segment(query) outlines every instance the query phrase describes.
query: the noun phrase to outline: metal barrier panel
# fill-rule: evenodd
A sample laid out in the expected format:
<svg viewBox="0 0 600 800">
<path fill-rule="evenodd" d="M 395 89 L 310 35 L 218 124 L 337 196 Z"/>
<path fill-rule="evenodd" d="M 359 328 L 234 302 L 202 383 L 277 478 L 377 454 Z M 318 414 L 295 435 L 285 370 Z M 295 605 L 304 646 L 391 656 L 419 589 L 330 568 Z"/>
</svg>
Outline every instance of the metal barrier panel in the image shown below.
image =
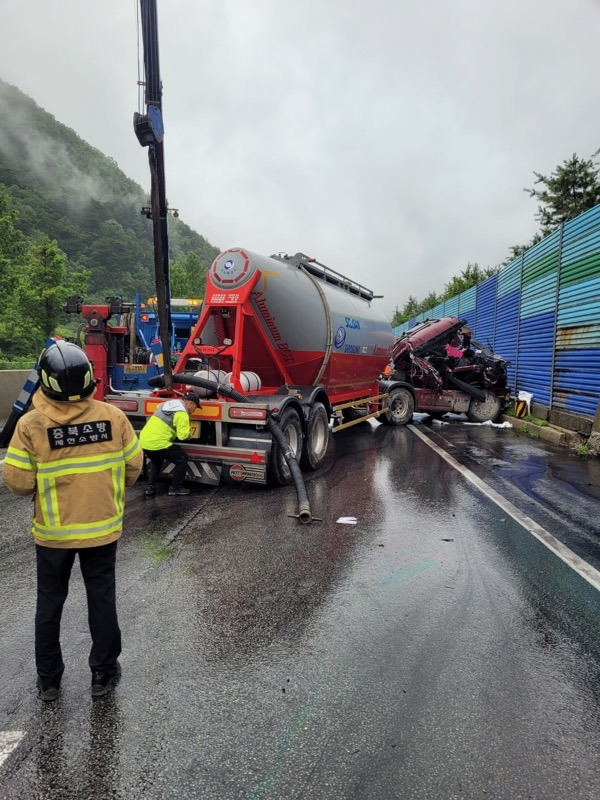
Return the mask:
<svg viewBox="0 0 600 800">
<path fill-rule="evenodd" d="M 570 412 L 594 416 L 600 395 L 600 206 L 564 225 L 560 272 L 560 282 L 558 298 L 553 406 Z"/>
<path fill-rule="evenodd" d="M 476 333 L 476 339 L 495 350 L 496 316 L 496 308 L 498 284 L 498 276 L 496 275 L 489 278 L 475 287 L 476 291 L 476 311 L 473 329 Z"/>
<path fill-rule="evenodd" d="M 552 378 L 553 354 L 555 315 L 552 311 L 544 314 L 540 314 L 521 319 L 517 358 L 518 368 L 517 384 L 519 390 L 527 391 L 533 394 L 535 402 L 550 406 Z"/>
<path fill-rule="evenodd" d="M 444 302 L 444 316 L 448 317 L 450 316 L 454 317 L 458 317 L 459 315 L 458 311 L 459 307 L 459 299 L 460 295 L 458 295 Z"/>
<path fill-rule="evenodd" d="M 508 372 L 509 383 L 515 395 L 520 391 L 532 392 L 535 402 L 554 408 L 594 417 L 600 396 L 600 204 L 563 225 L 504 267 L 494 276 L 394 329 L 398 335 L 428 317 L 457 316 L 467 318 L 475 339 L 491 345 L 497 353 L 510 361 Z"/>
<path fill-rule="evenodd" d="M 561 233 L 560 229 L 557 229 L 523 254 L 523 261 L 522 284 L 524 288 L 528 283 L 537 281 L 550 274 L 557 275 L 560 257 Z"/>
<path fill-rule="evenodd" d="M 510 362 L 507 370 L 508 378 L 508 383 L 515 397 L 519 389 L 524 389 L 519 384 L 517 376 L 517 349 L 518 341 L 519 319 L 520 291 L 517 286 L 511 292 L 498 297 L 496 311 L 496 330 L 494 347 L 495 351 Z"/>
<path fill-rule="evenodd" d="M 570 348 L 561 349 L 559 342 L 556 357 L 554 371 L 554 386 L 553 407 L 572 412 L 589 416 L 595 415 L 600 395 L 600 344 L 595 348 L 574 349 Z"/>
</svg>

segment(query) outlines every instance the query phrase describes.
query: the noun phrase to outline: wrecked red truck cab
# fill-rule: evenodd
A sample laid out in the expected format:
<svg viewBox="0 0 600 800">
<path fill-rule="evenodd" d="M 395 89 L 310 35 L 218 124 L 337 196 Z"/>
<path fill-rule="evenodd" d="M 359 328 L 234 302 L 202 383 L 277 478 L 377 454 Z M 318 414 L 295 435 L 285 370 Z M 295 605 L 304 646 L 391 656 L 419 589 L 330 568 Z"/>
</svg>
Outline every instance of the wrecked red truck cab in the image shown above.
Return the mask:
<svg viewBox="0 0 600 800">
<path fill-rule="evenodd" d="M 397 395 L 395 406 L 403 424 L 410 421 L 414 412 L 427 413 L 437 419 L 447 413 L 464 413 L 471 422 L 495 421 L 510 403 L 511 394 L 507 384 L 507 367 L 509 362 L 481 343 L 473 339 L 465 320 L 453 317 L 424 320 L 395 340 L 391 361 L 390 389 Z"/>
</svg>

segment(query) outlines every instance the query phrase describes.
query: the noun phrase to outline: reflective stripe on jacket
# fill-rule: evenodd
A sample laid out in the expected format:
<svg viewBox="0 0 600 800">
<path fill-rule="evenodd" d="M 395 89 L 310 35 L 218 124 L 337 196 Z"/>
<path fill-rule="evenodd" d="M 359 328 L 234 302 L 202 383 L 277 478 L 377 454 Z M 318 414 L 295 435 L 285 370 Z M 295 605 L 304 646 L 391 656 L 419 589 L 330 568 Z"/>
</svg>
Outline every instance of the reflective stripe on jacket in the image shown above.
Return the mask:
<svg viewBox="0 0 600 800">
<path fill-rule="evenodd" d="M 160 404 L 144 426 L 139 435 L 140 443 L 144 449 L 152 451 L 162 450 L 171 446 L 175 439 L 183 441 L 190 438 L 190 422 L 189 415 L 182 400 L 178 399 L 173 399 Z"/>
<path fill-rule="evenodd" d="M 34 409 L 23 416 L 19 421 L 8 448 L 3 467 L 3 479 L 10 491 L 18 495 L 35 494 L 34 515 L 31 529 L 36 543 L 52 547 L 86 547 L 107 544 L 119 538 L 123 521 L 125 488 L 135 483 L 142 467 L 143 454 L 135 433 L 127 417 L 116 407 L 88 398 L 75 403 L 53 401 L 38 391 L 33 398 Z"/>
</svg>

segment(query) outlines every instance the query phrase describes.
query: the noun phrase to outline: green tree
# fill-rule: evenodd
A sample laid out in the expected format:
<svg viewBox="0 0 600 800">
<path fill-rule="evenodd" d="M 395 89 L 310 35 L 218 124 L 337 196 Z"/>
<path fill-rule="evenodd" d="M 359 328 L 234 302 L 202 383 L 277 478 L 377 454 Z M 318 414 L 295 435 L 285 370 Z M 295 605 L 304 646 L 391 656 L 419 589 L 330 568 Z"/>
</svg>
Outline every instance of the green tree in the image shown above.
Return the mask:
<svg viewBox="0 0 600 800">
<path fill-rule="evenodd" d="M 195 252 L 189 252 L 185 259 L 184 266 L 187 275 L 188 293 L 187 297 L 200 299 L 203 296 L 207 269 Z"/>
<path fill-rule="evenodd" d="M 17 306 L 11 306 L 0 320 L 0 354 L 10 360 L 17 358 L 34 358 L 40 351 L 45 341 L 36 320 L 32 320 L 28 317 L 24 317 L 20 314 Z"/>
<path fill-rule="evenodd" d="M 476 264 L 469 263 L 466 268 L 446 285 L 443 293 L 439 298 L 433 293 L 420 303 L 411 297 L 401 313 L 397 308 L 392 321 L 394 327 L 422 312 L 427 311 L 443 300 L 448 300 L 487 279 L 537 243 L 561 224 L 600 204 L 600 168 L 597 163 L 600 153 L 599 149 L 588 159 L 579 158 L 576 154 L 559 165 L 551 175 L 547 176 L 534 171 L 535 183 L 543 188 L 524 189 L 531 197 L 535 197 L 540 203 L 536 216 L 541 225 L 540 229 L 527 244 L 510 246 L 507 258 L 497 267 L 489 267 L 483 270 Z"/>
<path fill-rule="evenodd" d="M 575 154 L 558 166 L 549 177 L 534 171 L 535 183 L 542 184 L 544 188 L 525 188 L 524 191 L 541 202 L 535 217 L 541 224 L 541 228 L 527 244 L 511 246 L 507 257 L 500 266 L 507 265 L 524 252 L 532 247 L 561 224 L 570 220 L 600 203 L 600 170 L 596 163 L 600 150 L 587 159 L 581 159 Z"/>
<path fill-rule="evenodd" d="M 532 238 L 528 244 L 522 245 L 515 245 L 510 247 L 508 257 L 503 261 L 501 266 L 504 266 L 510 263 L 521 255 L 527 250 L 539 242 L 543 238 L 542 234 L 538 232 Z"/>
<path fill-rule="evenodd" d="M 14 336 L 18 335 L 17 331 L 20 323 L 16 306 L 16 299 L 20 279 L 24 272 L 27 258 L 27 239 L 16 227 L 18 220 L 18 214 L 14 208 L 7 193 L 0 186 L 0 291 L 2 299 L 2 313 L 0 317 L 0 354 L 9 358 L 20 354 L 12 352 L 11 343 Z M 25 331 L 23 335 L 27 338 L 29 332 Z M 25 350 L 25 355 L 29 355 L 29 351 Z"/>
<path fill-rule="evenodd" d="M 170 262 L 170 278 L 171 296 L 174 298 L 190 298 L 201 299 L 203 295 L 204 291 L 207 268 L 195 252 L 189 251 L 183 260 L 184 261 L 174 260 Z"/>
<path fill-rule="evenodd" d="M 481 269 L 477 263 L 472 264 L 468 263 L 467 267 L 457 276 L 453 277 L 451 281 L 446 285 L 441 300 L 448 300 L 457 295 L 480 283 L 492 275 L 497 273 L 500 267 Z"/>
<path fill-rule="evenodd" d="M 27 245 L 26 237 L 15 227 L 18 219 L 18 213 L 14 208 L 6 192 L 0 187 L 0 290 L 4 307 L 10 304 L 10 299 L 14 291 L 19 264 L 25 256 Z"/>
<path fill-rule="evenodd" d="M 88 251 L 87 264 L 92 273 L 91 290 L 95 296 L 101 297 L 107 294 L 119 294 L 125 297 L 134 297 L 137 291 L 143 294 L 152 293 L 152 277 L 154 273 L 151 247 L 139 241 L 131 229 L 126 229 L 113 218 L 102 224 Z"/>
<path fill-rule="evenodd" d="M 392 328 L 402 324 L 406 320 L 404 320 L 400 311 L 398 307 L 396 307 L 395 311 L 392 317 L 391 324 Z"/>
<path fill-rule="evenodd" d="M 170 263 L 169 269 L 170 275 L 170 293 L 172 298 L 188 298 L 189 296 L 188 275 L 184 267 L 179 262 L 175 261 Z"/>
<path fill-rule="evenodd" d="M 10 357 L 34 357 L 40 350 L 47 338 L 57 332 L 64 318 L 64 307 L 66 299 L 70 294 L 84 294 L 87 289 L 88 274 L 77 271 L 68 273 L 66 256 L 59 248 L 56 241 L 45 237 L 37 244 L 32 244 L 24 261 L 16 276 L 16 283 L 13 294 L 0 323 L 0 351 Z"/>
<path fill-rule="evenodd" d="M 392 320 L 392 327 L 399 325 L 415 316 L 419 313 L 419 304 L 417 300 L 414 296 L 410 295 L 405 303 L 401 312 L 397 308 Z"/>
<path fill-rule="evenodd" d="M 600 201 L 600 192 L 599 169 L 596 163 L 600 151 L 596 151 L 589 159 L 581 159 L 575 154 L 558 166 L 551 175 L 546 176 L 534 171 L 536 179 L 535 183 L 544 185 L 542 189 L 524 189 L 529 195 L 540 201 L 536 218 L 541 224 L 541 235 L 547 235 L 559 225 L 596 206 Z"/>
<path fill-rule="evenodd" d="M 62 314 L 66 299 L 70 291 L 66 284 L 66 255 L 60 250 L 56 241 L 45 237 L 39 245 L 35 245 L 31 247 L 28 269 L 20 283 L 19 296 L 19 304 L 24 315 L 34 318 L 44 340 L 55 333 L 58 322 Z"/>
<path fill-rule="evenodd" d="M 430 292 L 424 299 L 420 304 L 420 310 L 425 311 L 433 308 L 441 302 L 441 298 L 437 296 L 436 292 Z"/>
<path fill-rule="evenodd" d="M 0 139 L 5 145 L 0 150 L 0 190 L 9 198 L 11 208 L 19 215 L 10 220 L 11 231 L 22 234 L 23 253 L 27 255 L 30 239 L 38 243 L 43 235 L 55 240 L 67 257 L 67 271 L 72 275 L 74 266 L 91 271 L 89 294 L 84 298 L 89 302 L 102 301 L 106 295 L 119 294 L 132 301 L 137 293 L 147 297 L 155 293 L 152 236 L 152 224 L 140 211 L 148 194 L 120 170 L 114 161 L 86 143 L 73 131 L 60 123 L 17 89 L 0 80 Z M 198 266 L 195 257 L 206 270 L 219 251 L 180 219 L 169 219 L 169 241 L 172 257 L 185 266 L 189 253 L 195 254 L 189 269 L 196 285 Z M 3 299 L 3 317 L 9 290 L 17 284 L 13 270 L 23 269 L 0 243 L 0 289 Z M 0 202 L 0 240 L 7 238 L 1 231 L 5 215 L 4 203 Z M 183 296 L 197 296 L 201 289 L 187 289 Z M 31 147 L 36 150 L 36 159 L 31 158 Z"/>
</svg>

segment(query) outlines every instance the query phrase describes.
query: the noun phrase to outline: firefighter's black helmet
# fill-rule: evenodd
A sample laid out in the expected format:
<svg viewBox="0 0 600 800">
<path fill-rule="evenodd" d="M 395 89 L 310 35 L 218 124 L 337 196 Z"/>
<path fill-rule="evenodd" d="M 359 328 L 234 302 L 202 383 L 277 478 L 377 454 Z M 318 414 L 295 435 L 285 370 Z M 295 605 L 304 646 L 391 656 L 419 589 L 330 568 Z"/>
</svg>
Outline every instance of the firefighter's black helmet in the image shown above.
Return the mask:
<svg viewBox="0 0 600 800">
<path fill-rule="evenodd" d="M 59 401 L 75 402 L 89 396 L 94 390 L 96 384 L 94 379 L 92 366 L 85 352 L 75 344 L 66 341 L 58 340 L 44 350 L 40 356 L 38 368 L 41 391 L 49 397 Z"/>
</svg>

